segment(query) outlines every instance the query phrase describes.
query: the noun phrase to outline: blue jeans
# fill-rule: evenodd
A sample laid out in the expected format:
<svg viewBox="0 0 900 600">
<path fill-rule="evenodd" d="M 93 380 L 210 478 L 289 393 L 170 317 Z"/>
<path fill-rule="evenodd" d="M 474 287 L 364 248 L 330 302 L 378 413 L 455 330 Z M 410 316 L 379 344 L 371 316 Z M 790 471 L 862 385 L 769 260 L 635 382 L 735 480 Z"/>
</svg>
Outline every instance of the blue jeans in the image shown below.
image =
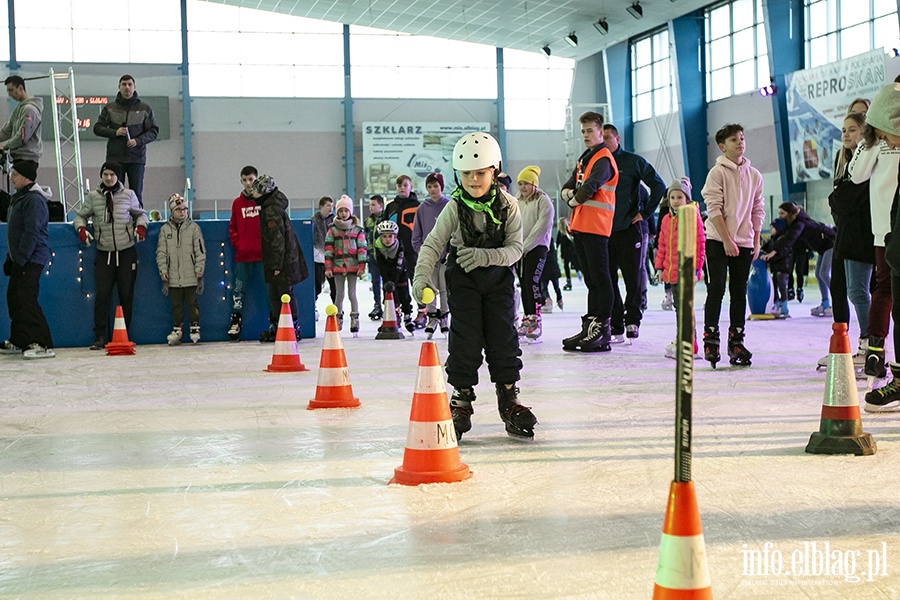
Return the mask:
<svg viewBox="0 0 900 600">
<path fill-rule="evenodd" d="M 263 261 L 253 261 L 251 262 L 238 262 L 234 263 L 233 271 L 232 300 L 232 311 L 236 313 L 242 313 L 244 291 L 255 276 L 257 272 L 261 280 L 264 280 Z"/>
<path fill-rule="evenodd" d="M 833 249 L 829 249 L 822 253 L 818 254 L 815 270 L 815 274 L 822 298 L 822 306 L 826 307 L 830 306 L 829 297 L 829 290 L 831 278 L 832 260 Z"/>
<path fill-rule="evenodd" d="M 144 179 L 145 164 L 141 163 L 121 163 L 127 177 L 127 187 L 135 193 L 142 208 L 143 207 L 142 198 L 143 179 Z M 121 184 L 125 185 L 124 180 Z"/>
<path fill-rule="evenodd" d="M 374 249 L 373 247 L 372 254 L 367 257 L 367 267 L 371 280 L 374 299 L 374 304 L 376 308 L 380 308 L 382 304 L 382 299 L 381 280 L 380 273 L 377 262 L 374 255 Z"/>
</svg>

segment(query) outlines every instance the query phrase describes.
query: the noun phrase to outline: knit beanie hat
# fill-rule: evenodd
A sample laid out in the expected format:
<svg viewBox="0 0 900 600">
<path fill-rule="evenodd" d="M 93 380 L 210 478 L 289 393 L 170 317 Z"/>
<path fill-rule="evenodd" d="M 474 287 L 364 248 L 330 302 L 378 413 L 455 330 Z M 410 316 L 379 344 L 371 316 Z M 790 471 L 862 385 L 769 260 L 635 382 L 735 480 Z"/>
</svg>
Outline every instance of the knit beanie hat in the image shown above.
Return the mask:
<svg viewBox="0 0 900 600">
<path fill-rule="evenodd" d="M 430 173 L 426 178 L 425 182 L 426 186 L 430 184 L 435 183 L 439 184 L 441 191 L 445 190 L 444 189 L 444 179 L 442 174 L 434 172 L 436 173 Z"/>
<path fill-rule="evenodd" d="M 170 211 L 174 211 L 179 208 L 183 206 L 187 206 L 186 201 L 180 194 L 176 193 L 172 194 L 168 200 Z"/>
<path fill-rule="evenodd" d="M 893 135 L 900 135 L 900 83 L 891 83 L 880 90 L 872 102 L 866 114 L 866 123 L 871 126 Z"/>
<path fill-rule="evenodd" d="M 541 172 L 540 166 L 528 165 L 519 174 L 517 178 L 517 182 L 524 181 L 536 187 L 539 185 L 539 176 Z"/>
<path fill-rule="evenodd" d="M 116 175 L 119 182 L 122 182 L 124 175 L 124 169 L 120 163 L 113 161 L 108 161 L 102 164 L 100 171 L 101 176 L 105 170 L 110 170 Z"/>
<path fill-rule="evenodd" d="M 777 218 L 771 222 L 770 226 L 780 233 L 785 231 L 787 227 L 787 223 L 785 219 Z"/>
<path fill-rule="evenodd" d="M 274 178 L 268 175 L 264 174 L 256 179 L 253 184 L 253 191 L 260 195 L 264 195 L 273 191 L 277 187 Z"/>
<path fill-rule="evenodd" d="M 692 202 L 691 193 L 692 187 L 689 178 L 684 177 L 679 180 L 673 181 L 671 185 L 667 188 L 665 197 L 668 200 L 670 194 L 674 191 L 680 191 L 684 193 L 688 202 Z"/>
<path fill-rule="evenodd" d="M 353 200 L 346 195 L 342 195 L 336 204 L 335 209 L 335 215 L 341 208 L 345 208 L 349 210 L 351 215 L 353 214 Z"/>
<path fill-rule="evenodd" d="M 13 162 L 12 168 L 20 175 L 33 182 L 36 181 L 37 173 L 38 163 L 28 160 L 18 160 Z"/>
<path fill-rule="evenodd" d="M 499 173 L 496 178 L 498 183 L 505 185 L 507 189 L 511 188 L 512 181 L 511 177 L 507 174 L 503 172 Z"/>
</svg>

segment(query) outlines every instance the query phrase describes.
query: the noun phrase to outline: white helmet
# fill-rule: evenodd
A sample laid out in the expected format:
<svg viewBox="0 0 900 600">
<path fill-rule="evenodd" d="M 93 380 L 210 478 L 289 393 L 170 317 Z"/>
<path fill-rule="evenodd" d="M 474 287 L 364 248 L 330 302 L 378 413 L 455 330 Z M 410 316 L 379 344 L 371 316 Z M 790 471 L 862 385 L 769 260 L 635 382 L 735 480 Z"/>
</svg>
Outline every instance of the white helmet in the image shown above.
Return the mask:
<svg viewBox="0 0 900 600">
<path fill-rule="evenodd" d="M 452 166 L 456 171 L 469 171 L 493 167 L 500 169 L 502 159 L 500 145 L 490 134 L 483 132 L 473 132 L 465 135 L 458 140 L 454 148 Z"/>
<path fill-rule="evenodd" d="M 399 230 L 397 223 L 389 220 L 384 220 L 377 225 L 376 230 L 379 235 L 387 233 L 397 235 Z"/>
</svg>

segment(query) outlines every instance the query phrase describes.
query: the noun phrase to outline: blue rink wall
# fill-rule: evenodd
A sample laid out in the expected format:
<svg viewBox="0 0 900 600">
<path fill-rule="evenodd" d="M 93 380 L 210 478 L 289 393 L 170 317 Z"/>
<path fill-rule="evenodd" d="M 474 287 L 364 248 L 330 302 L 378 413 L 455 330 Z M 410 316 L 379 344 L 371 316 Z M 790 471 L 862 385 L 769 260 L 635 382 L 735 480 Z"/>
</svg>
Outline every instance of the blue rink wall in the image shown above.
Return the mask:
<svg viewBox="0 0 900 600">
<path fill-rule="evenodd" d="M 52 261 L 45 268 L 40 284 L 40 303 L 49 322 L 55 348 L 87 346 L 93 341 L 93 300 L 94 290 L 93 263 L 96 253 L 94 245 L 88 248 L 80 243 L 71 223 L 51 223 L 49 227 Z M 204 293 L 199 298 L 202 341 L 225 341 L 230 320 L 233 251 L 229 241 L 227 220 L 196 220 L 202 231 L 207 250 Z M 161 293 L 161 281 L 156 265 L 155 255 L 161 222 L 150 223 L 146 240 L 136 245 L 138 257 L 138 270 L 131 328 L 128 332 L 130 340 L 140 344 L 163 344 L 172 327 L 169 299 Z M 309 270 L 309 278 L 294 287 L 303 337 L 315 337 L 313 242 L 312 224 L 310 220 L 294 220 L 294 224 Z M 265 283 L 260 275 L 251 283 L 244 295 L 242 340 L 258 340 L 259 333 L 268 326 L 268 309 Z M 9 337 L 9 322 L 6 298 L 8 277 L 0 277 L 0 296 L 3 308 L 0 317 L 0 340 Z M 7 254 L 7 223 L 0 223 L 0 257 Z M 114 308 L 118 302 L 116 295 L 112 304 Z"/>
</svg>

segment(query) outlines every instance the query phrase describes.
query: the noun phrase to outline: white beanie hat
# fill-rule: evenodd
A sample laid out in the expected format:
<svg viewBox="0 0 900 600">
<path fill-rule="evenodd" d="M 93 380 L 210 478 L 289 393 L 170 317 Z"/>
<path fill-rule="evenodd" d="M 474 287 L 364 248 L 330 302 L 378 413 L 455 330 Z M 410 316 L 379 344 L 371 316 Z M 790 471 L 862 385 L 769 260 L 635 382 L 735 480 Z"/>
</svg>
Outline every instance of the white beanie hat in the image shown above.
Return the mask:
<svg viewBox="0 0 900 600">
<path fill-rule="evenodd" d="M 866 114 L 866 124 L 893 135 L 900 135 L 900 83 L 891 83 L 880 90 L 872 102 Z"/>
</svg>

